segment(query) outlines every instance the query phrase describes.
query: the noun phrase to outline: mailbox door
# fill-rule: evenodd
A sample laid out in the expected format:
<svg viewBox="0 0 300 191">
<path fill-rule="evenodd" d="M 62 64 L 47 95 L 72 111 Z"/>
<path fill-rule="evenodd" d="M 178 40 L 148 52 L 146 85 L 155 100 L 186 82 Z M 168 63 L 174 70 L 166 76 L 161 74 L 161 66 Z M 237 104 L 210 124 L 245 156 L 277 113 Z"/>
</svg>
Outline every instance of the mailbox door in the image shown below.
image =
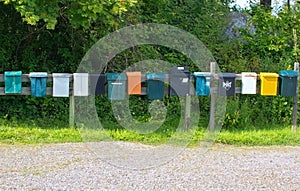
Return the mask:
<svg viewBox="0 0 300 191">
<path fill-rule="evenodd" d="M 109 73 L 107 74 L 108 88 L 108 98 L 111 100 L 124 100 L 126 95 L 126 75 L 123 73 L 119 74 L 115 73 Z"/>
<path fill-rule="evenodd" d="M 20 71 L 6 71 L 4 76 L 5 84 L 5 93 L 8 94 L 18 94 L 22 93 L 22 72 Z"/>
<path fill-rule="evenodd" d="M 147 79 L 147 93 L 148 99 L 152 100 L 155 99 L 163 99 L 164 95 L 164 84 L 165 74 L 161 73 L 150 73 L 146 75 Z"/>
<path fill-rule="evenodd" d="M 235 74 L 233 73 L 223 73 L 219 74 L 219 95 L 222 96 L 234 96 L 235 94 Z"/>
<path fill-rule="evenodd" d="M 261 95 L 272 96 L 277 95 L 278 79 L 278 77 L 279 75 L 275 73 L 266 73 L 262 72 L 261 74 L 260 72 L 261 86 Z"/>
<path fill-rule="evenodd" d="M 73 75 L 74 79 L 73 80 L 74 96 L 88 96 L 88 73 L 74 73 Z"/>
<path fill-rule="evenodd" d="M 92 95 L 104 95 L 105 93 L 105 88 L 106 78 L 105 74 L 90 74 L 89 77 L 89 94 Z"/>
<path fill-rule="evenodd" d="M 134 94 L 141 94 L 141 72 L 126 72 L 127 78 L 127 92 L 129 95 Z"/>
<path fill-rule="evenodd" d="M 297 83 L 298 73 L 297 71 L 289 70 L 284 70 L 279 72 L 280 77 L 279 80 L 279 94 L 282 96 L 295 96 L 296 94 L 296 89 L 298 84 Z"/>
<path fill-rule="evenodd" d="M 47 73 L 45 72 L 33 72 L 29 74 L 30 79 L 31 83 L 31 96 L 38 97 L 42 97 L 46 96 L 47 90 Z"/>
<path fill-rule="evenodd" d="M 196 89 L 196 95 L 199 96 L 206 96 L 210 95 L 210 80 L 211 74 L 207 72 L 194 72 L 195 81 Z"/>
<path fill-rule="evenodd" d="M 53 97 L 69 97 L 69 85 L 71 74 L 61 73 L 53 73 Z"/>
<path fill-rule="evenodd" d="M 242 89 L 241 93 L 244 94 L 256 94 L 257 90 L 256 92 L 257 80 L 257 74 L 253 72 L 242 72 Z"/>
<path fill-rule="evenodd" d="M 190 73 L 188 69 L 184 67 L 178 66 L 180 67 L 172 67 L 169 74 L 170 82 L 170 95 L 179 96 L 185 96 L 188 94 L 190 94 Z"/>
</svg>

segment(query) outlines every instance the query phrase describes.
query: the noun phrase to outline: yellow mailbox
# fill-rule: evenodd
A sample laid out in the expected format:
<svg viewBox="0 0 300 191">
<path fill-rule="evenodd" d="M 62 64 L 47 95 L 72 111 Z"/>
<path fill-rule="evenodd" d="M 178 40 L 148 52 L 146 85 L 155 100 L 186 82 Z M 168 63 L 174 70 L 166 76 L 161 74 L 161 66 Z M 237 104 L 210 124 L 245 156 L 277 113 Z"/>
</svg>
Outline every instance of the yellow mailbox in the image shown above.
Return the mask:
<svg viewBox="0 0 300 191">
<path fill-rule="evenodd" d="M 279 75 L 276 73 L 267 73 L 264 72 L 260 73 L 261 86 L 260 93 L 261 91 L 261 95 L 272 96 L 277 95 L 278 79 Z"/>
</svg>

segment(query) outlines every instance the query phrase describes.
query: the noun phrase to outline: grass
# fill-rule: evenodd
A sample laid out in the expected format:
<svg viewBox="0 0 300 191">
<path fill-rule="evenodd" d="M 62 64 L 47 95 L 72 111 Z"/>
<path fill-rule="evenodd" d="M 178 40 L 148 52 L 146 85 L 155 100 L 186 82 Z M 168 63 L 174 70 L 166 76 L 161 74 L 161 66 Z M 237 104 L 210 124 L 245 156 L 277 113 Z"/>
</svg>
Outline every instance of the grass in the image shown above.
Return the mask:
<svg viewBox="0 0 300 191">
<path fill-rule="evenodd" d="M 138 142 L 146 144 L 157 145 L 165 143 L 167 141 L 181 145 L 187 143 L 191 146 L 197 146 L 202 139 L 205 132 L 205 130 L 200 128 L 194 132 L 179 132 L 175 134 L 171 132 L 162 131 L 150 133 L 145 135 L 129 131 L 125 129 L 119 129 L 95 130 L 90 129 L 83 131 L 73 128 L 64 127 L 62 128 L 57 127 L 53 128 L 41 128 L 36 126 L 4 125 L 0 125 L 0 143 L 11 144 L 37 144 L 60 143 L 72 142 L 95 141 L 105 141 L 114 140 L 134 142 Z M 227 130 L 223 129 L 216 138 L 215 142 L 218 143 L 234 145 L 247 145 L 251 146 L 262 145 L 266 146 L 271 145 L 300 145 L 300 126 L 296 133 L 292 133 L 290 127 L 281 127 L 279 128 L 276 127 L 272 128 L 260 128 L 262 129 L 251 128 Z"/>
</svg>

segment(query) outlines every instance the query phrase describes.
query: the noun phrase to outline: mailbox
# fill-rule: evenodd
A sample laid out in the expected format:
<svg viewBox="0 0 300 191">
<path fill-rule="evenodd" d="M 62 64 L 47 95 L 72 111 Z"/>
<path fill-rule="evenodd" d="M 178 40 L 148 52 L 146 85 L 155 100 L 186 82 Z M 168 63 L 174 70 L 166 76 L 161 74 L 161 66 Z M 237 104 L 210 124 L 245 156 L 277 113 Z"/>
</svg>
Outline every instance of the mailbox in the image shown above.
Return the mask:
<svg viewBox="0 0 300 191">
<path fill-rule="evenodd" d="M 72 75 L 73 74 L 63 73 L 54 73 L 52 74 L 53 78 L 53 97 L 69 97 L 69 85 L 70 79 Z"/>
<path fill-rule="evenodd" d="M 206 96 L 210 95 L 210 83 L 211 73 L 205 72 L 194 72 L 194 74 L 193 74 L 195 78 L 196 94 L 198 96 Z"/>
<path fill-rule="evenodd" d="M 164 95 L 164 88 L 165 90 L 164 84 L 165 74 L 163 73 L 149 73 L 146 75 L 147 81 L 147 93 L 148 99 L 152 100 L 155 99 L 163 99 Z"/>
<path fill-rule="evenodd" d="M 5 94 L 18 94 L 22 93 L 22 72 L 20 71 L 7 71 L 4 73 L 5 89 Z"/>
<path fill-rule="evenodd" d="M 235 81 L 236 75 L 233 73 L 220 73 L 219 76 L 219 95 L 222 96 L 234 96 L 235 94 Z"/>
<path fill-rule="evenodd" d="M 74 73 L 73 76 L 73 89 L 74 87 L 73 92 L 75 93 L 72 95 L 77 96 L 88 96 L 88 84 L 89 86 L 88 77 L 88 73 Z"/>
<path fill-rule="evenodd" d="M 126 72 L 127 80 L 127 92 L 129 95 L 134 94 L 141 94 L 141 72 Z"/>
<path fill-rule="evenodd" d="M 176 66 L 177 67 L 172 67 L 169 73 L 170 85 L 170 95 L 181 96 L 185 96 L 188 94 L 190 94 L 190 73 L 188 69 L 186 67 Z"/>
<path fill-rule="evenodd" d="M 257 93 L 256 89 L 257 85 L 257 74 L 253 72 L 242 72 L 242 88 L 241 93 L 244 94 L 255 94 Z"/>
<path fill-rule="evenodd" d="M 106 78 L 105 74 L 89 74 L 89 94 L 92 95 L 104 95 L 105 93 L 105 88 Z"/>
<path fill-rule="evenodd" d="M 282 96 L 295 96 L 296 94 L 296 90 L 298 85 L 297 80 L 298 76 L 298 72 L 293 70 L 283 70 L 279 72 L 279 94 Z"/>
<path fill-rule="evenodd" d="M 277 95 L 278 79 L 278 77 L 279 75 L 275 73 L 270 73 L 262 72 L 261 74 L 260 72 L 261 88 L 261 95 L 271 95 L 269 96 Z"/>
<path fill-rule="evenodd" d="M 31 95 L 35 97 L 42 97 L 46 96 L 47 91 L 47 78 L 48 74 L 45 72 L 33 72 L 29 74 L 30 79 L 31 83 Z"/>
<path fill-rule="evenodd" d="M 107 73 L 106 75 L 108 83 L 108 98 L 111 100 L 124 100 L 126 95 L 126 79 L 127 81 L 126 74 L 124 73 Z"/>
</svg>

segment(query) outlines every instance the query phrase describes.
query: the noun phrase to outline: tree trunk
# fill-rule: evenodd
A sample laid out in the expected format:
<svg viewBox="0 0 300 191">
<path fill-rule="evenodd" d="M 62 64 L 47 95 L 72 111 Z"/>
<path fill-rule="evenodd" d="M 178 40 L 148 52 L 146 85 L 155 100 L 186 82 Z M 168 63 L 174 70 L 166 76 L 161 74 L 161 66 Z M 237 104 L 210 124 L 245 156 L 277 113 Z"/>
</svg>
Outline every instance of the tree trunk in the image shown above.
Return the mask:
<svg viewBox="0 0 300 191">
<path fill-rule="evenodd" d="M 260 0 L 260 5 L 263 7 L 267 9 L 271 9 L 271 2 L 273 1 L 269 0 Z"/>
</svg>

